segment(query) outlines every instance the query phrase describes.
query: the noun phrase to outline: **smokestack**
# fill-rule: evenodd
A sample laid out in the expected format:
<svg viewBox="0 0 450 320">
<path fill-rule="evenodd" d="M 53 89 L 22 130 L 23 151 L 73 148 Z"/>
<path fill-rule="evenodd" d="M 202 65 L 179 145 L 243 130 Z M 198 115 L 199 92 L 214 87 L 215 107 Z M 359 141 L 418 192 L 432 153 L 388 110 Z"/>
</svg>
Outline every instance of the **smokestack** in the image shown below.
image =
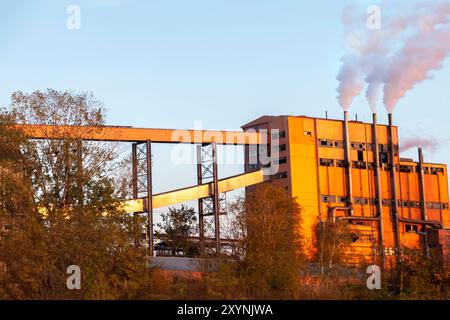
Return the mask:
<svg viewBox="0 0 450 320">
<path fill-rule="evenodd" d="M 373 112 L 373 139 L 372 137 L 373 146 L 374 173 L 376 194 L 376 208 L 378 220 L 379 246 L 381 262 L 382 270 L 384 267 L 385 262 L 384 255 L 384 232 L 382 214 L 382 207 L 383 209 L 382 200 L 380 169 L 379 152 L 377 125 L 377 114 Z"/>
<path fill-rule="evenodd" d="M 352 177 L 351 168 L 352 166 L 350 152 L 349 128 L 348 111 L 344 111 L 344 147 L 346 167 L 346 174 L 347 196 L 347 204 L 350 209 L 349 214 L 353 217 L 353 200 Z"/>
<path fill-rule="evenodd" d="M 423 153 L 422 148 L 418 148 L 418 155 L 419 159 L 418 168 L 419 192 L 420 196 L 421 216 L 421 220 L 423 221 L 427 221 L 428 219 L 427 213 L 427 209 L 425 193 L 424 174 L 423 159 Z M 428 258 L 429 256 L 429 249 L 427 236 L 426 231 L 426 225 L 422 223 L 422 232 L 425 232 L 422 236 L 423 242 L 423 248 Z"/>
<path fill-rule="evenodd" d="M 391 198 L 392 202 L 391 206 L 392 212 L 392 219 L 394 227 L 395 242 L 396 248 L 396 261 L 398 266 L 400 262 L 400 251 L 401 249 L 400 236 L 398 210 L 397 182 L 396 180 L 397 172 L 395 162 L 394 137 L 393 122 L 392 117 L 392 113 L 388 113 L 389 125 L 389 132 L 390 154 L 390 164 L 391 186 Z"/>
</svg>

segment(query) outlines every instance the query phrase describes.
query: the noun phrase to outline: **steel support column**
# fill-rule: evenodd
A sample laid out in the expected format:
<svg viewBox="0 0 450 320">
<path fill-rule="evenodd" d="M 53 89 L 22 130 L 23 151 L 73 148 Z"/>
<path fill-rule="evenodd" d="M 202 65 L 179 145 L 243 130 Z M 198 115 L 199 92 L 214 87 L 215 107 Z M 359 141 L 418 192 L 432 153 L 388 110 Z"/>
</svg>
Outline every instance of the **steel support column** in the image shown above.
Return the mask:
<svg viewBox="0 0 450 320">
<path fill-rule="evenodd" d="M 132 146 L 132 189 L 133 199 L 137 199 L 138 197 L 138 174 L 137 161 L 138 163 L 137 156 L 137 143 L 133 143 Z M 133 216 L 134 220 L 133 222 L 133 226 L 134 240 L 135 246 L 139 246 L 140 239 L 139 224 L 139 214 L 134 212 Z"/>
<path fill-rule="evenodd" d="M 220 253 L 220 211 L 218 187 L 218 176 L 217 153 L 217 146 L 216 142 L 212 143 L 213 166 L 213 183 L 214 187 L 213 198 L 213 204 L 214 216 L 215 230 L 216 252 L 218 256 Z"/>
<path fill-rule="evenodd" d="M 221 250 L 220 235 L 220 215 L 226 214 L 226 208 L 222 208 L 221 204 L 225 201 L 225 197 L 222 197 L 218 190 L 218 176 L 217 153 L 217 144 L 213 142 L 214 143 L 199 145 L 197 148 L 197 183 L 199 184 L 212 183 L 212 195 L 206 198 L 199 199 L 198 203 L 199 217 L 199 235 L 201 248 L 200 249 L 203 255 L 206 243 L 204 242 L 205 237 L 210 237 L 215 239 L 214 249 L 216 254 L 219 254 Z"/>
<path fill-rule="evenodd" d="M 198 199 L 198 205 L 199 233 L 200 251 L 200 255 L 204 256 L 204 216 L 203 203 L 203 199 Z M 203 183 L 202 164 L 202 146 L 198 144 L 197 149 L 197 182 L 199 186 Z"/>
<path fill-rule="evenodd" d="M 152 164 L 151 145 L 151 141 L 147 139 L 146 144 L 146 151 L 147 173 L 147 227 L 149 252 L 149 256 L 153 257 L 154 253 L 154 242 L 153 221 L 153 207 L 152 198 L 153 194 L 152 189 Z"/>
</svg>

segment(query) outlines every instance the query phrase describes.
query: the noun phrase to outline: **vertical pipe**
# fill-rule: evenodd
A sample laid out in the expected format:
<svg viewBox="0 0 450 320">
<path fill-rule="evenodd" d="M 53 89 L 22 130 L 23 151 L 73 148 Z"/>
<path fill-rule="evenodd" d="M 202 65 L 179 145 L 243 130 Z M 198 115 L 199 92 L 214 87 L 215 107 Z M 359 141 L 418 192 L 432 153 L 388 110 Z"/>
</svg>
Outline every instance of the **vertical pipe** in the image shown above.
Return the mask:
<svg viewBox="0 0 450 320">
<path fill-rule="evenodd" d="M 213 186 L 214 186 L 213 205 L 214 213 L 215 231 L 216 255 L 220 255 L 220 223 L 219 221 L 220 213 L 218 187 L 218 181 L 217 158 L 217 145 L 215 141 L 213 141 L 212 144 L 213 166 Z"/>
<path fill-rule="evenodd" d="M 423 157 L 423 153 L 422 148 L 418 148 L 418 156 L 419 160 L 418 167 L 419 191 L 420 196 L 421 218 L 422 221 L 426 221 L 428 220 L 426 200 L 425 193 L 424 172 L 423 165 L 424 164 Z M 428 241 L 426 231 L 426 225 L 422 223 L 422 232 L 425 232 L 422 236 L 423 240 L 423 248 L 427 257 L 429 257 L 430 252 L 429 251 Z"/>
<path fill-rule="evenodd" d="M 347 196 L 347 204 L 350 209 L 349 214 L 351 217 L 353 214 L 353 199 L 352 176 L 352 166 L 350 152 L 350 147 L 349 128 L 348 111 L 344 111 L 344 147 L 346 167 L 346 174 Z"/>
<path fill-rule="evenodd" d="M 200 250 L 200 254 L 203 255 L 204 253 L 204 226 L 203 205 L 203 199 L 198 199 L 198 204 L 199 232 Z M 198 144 L 197 149 L 197 182 L 199 186 L 203 183 L 202 166 L 202 146 Z"/>
<path fill-rule="evenodd" d="M 373 144 L 373 151 L 374 171 L 375 181 L 376 203 L 376 209 L 378 220 L 379 245 L 381 264 L 381 268 L 384 269 L 385 262 L 384 249 L 384 233 L 382 211 L 382 200 L 381 179 L 380 172 L 381 174 L 380 166 L 379 151 L 377 123 L 377 114 L 373 112 L 373 136 L 372 140 Z"/>
<path fill-rule="evenodd" d="M 151 141 L 147 139 L 146 144 L 146 150 L 147 172 L 147 223 L 148 235 L 149 255 L 153 257 L 154 253 L 154 242 L 153 221 L 153 207 L 152 198 L 153 194 L 152 189 L 152 170 L 151 147 Z"/>
<path fill-rule="evenodd" d="M 137 199 L 138 197 L 137 175 L 137 144 L 133 142 L 132 147 L 132 191 L 133 199 Z M 139 239 L 140 237 L 138 232 L 139 228 L 138 223 L 138 213 L 134 213 L 133 216 L 134 219 L 133 224 L 134 240 L 135 246 L 139 246 Z"/>
<path fill-rule="evenodd" d="M 397 190 L 397 183 L 396 179 L 397 175 L 397 171 L 395 163 L 394 136 L 392 113 L 388 113 L 389 125 L 389 132 L 390 154 L 390 161 L 391 189 L 391 194 L 392 206 L 391 204 L 392 212 L 392 219 L 394 227 L 395 243 L 396 248 L 395 253 L 397 266 L 400 262 L 401 241 L 400 243 L 399 216 L 398 201 Z"/>
</svg>

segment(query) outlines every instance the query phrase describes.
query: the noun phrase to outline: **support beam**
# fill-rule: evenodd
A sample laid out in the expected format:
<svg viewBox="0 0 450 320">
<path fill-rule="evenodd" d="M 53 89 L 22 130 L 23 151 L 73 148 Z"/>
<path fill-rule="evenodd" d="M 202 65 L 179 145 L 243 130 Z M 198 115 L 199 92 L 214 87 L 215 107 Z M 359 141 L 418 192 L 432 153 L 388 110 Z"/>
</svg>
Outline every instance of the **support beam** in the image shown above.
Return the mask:
<svg viewBox="0 0 450 320">
<path fill-rule="evenodd" d="M 204 220 L 203 199 L 199 197 L 198 201 L 198 205 L 199 233 L 200 253 L 203 257 L 204 253 Z M 202 165 L 202 146 L 198 144 L 197 149 L 197 182 L 198 186 L 203 184 Z"/>
<path fill-rule="evenodd" d="M 147 222 L 148 238 L 149 254 L 152 258 L 154 255 L 154 242 L 153 219 L 153 207 L 152 176 L 152 166 L 151 145 L 151 141 L 147 139 L 146 144 L 146 149 L 147 171 Z"/>
<path fill-rule="evenodd" d="M 137 181 L 138 177 L 137 160 L 137 143 L 133 143 L 132 146 L 132 189 L 133 199 L 137 199 L 138 197 L 138 185 Z M 139 214 L 135 212 L 133 215 L 134 220 L 133 222 L 133 226 L 134 240 L 135 246 L 139 246 L 140 239 L 139 224 Z"/>
<path fill-rule="evenodd" d="M 213 194 L 213 203 L 214 217 L 215 229 L 216 249 L 216 254 L 220 256 L 220 211 L 218 181 L 218 176 L 217 153 L 217 146 L 216 142 L 212 143 L 213 166 L 213 185 L 214 189 Z"/>
</svg>

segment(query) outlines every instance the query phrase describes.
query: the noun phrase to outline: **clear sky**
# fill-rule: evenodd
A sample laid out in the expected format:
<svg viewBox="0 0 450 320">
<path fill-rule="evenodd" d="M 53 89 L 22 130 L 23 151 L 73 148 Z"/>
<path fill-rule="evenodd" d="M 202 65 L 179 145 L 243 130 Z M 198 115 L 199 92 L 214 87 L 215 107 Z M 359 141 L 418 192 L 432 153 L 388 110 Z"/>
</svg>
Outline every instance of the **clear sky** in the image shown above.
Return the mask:
<svg viewBox="0 0 450 320">
<path fill-rule="evenodd" d="M 11 93 L 18 90 L 29 92 L 48 88 L 92 91 L 108 110 L 107 124 L 147 127 L 192 128 L 195 120 L 202 120 L 204 128 L 239 129 L 241 125 L 265 114 L 323 116 L 327 109 L 330 117 L 341 118 L 343 113 L 336 100 L 337 74 L 342 53 L 342 28 L 340 20 L 346 1 L 312 0 L 76 0 L 69 1 L 57 0 L 1 0 L 0 8 L 0 106 L 8 105 Z M 395 121 L 400 127 L 400 136 L 418 135 L 433 136 L 441 142 L 441 148 L 433 153 L 426 152 L 426 161 L 450 163 L 450 131 L 448 127 L 450 116 L 450 67 L 447 60 L 444 69 L 436 73 L 434 79 L 421 84 L 400 101 L 395 113 Z M 158 192 L 195 182 L 195 171 L 182 166 L 174 167 L 167 163 L 169 148 L 158 146 L 162 156 L 155 155 L 155 186 Z M 67 5 L 76 4 L 81 8 L 81 30 L 70 30 L 66 27 Z M 359 119 L 370 121 L 370 111 L 364 98 L 358 97 L 351 109 L 352 118 L 357 111 Z M 385 123 L 386 115 L 380 106 L 380 120 Z M 239 165 L 222 171 L 228 173 L 239 170 Z M 415 150 L 404 155 L 416 158 Z M 375 0 L 358 3 L 372 4 Z"/>
</svg>

